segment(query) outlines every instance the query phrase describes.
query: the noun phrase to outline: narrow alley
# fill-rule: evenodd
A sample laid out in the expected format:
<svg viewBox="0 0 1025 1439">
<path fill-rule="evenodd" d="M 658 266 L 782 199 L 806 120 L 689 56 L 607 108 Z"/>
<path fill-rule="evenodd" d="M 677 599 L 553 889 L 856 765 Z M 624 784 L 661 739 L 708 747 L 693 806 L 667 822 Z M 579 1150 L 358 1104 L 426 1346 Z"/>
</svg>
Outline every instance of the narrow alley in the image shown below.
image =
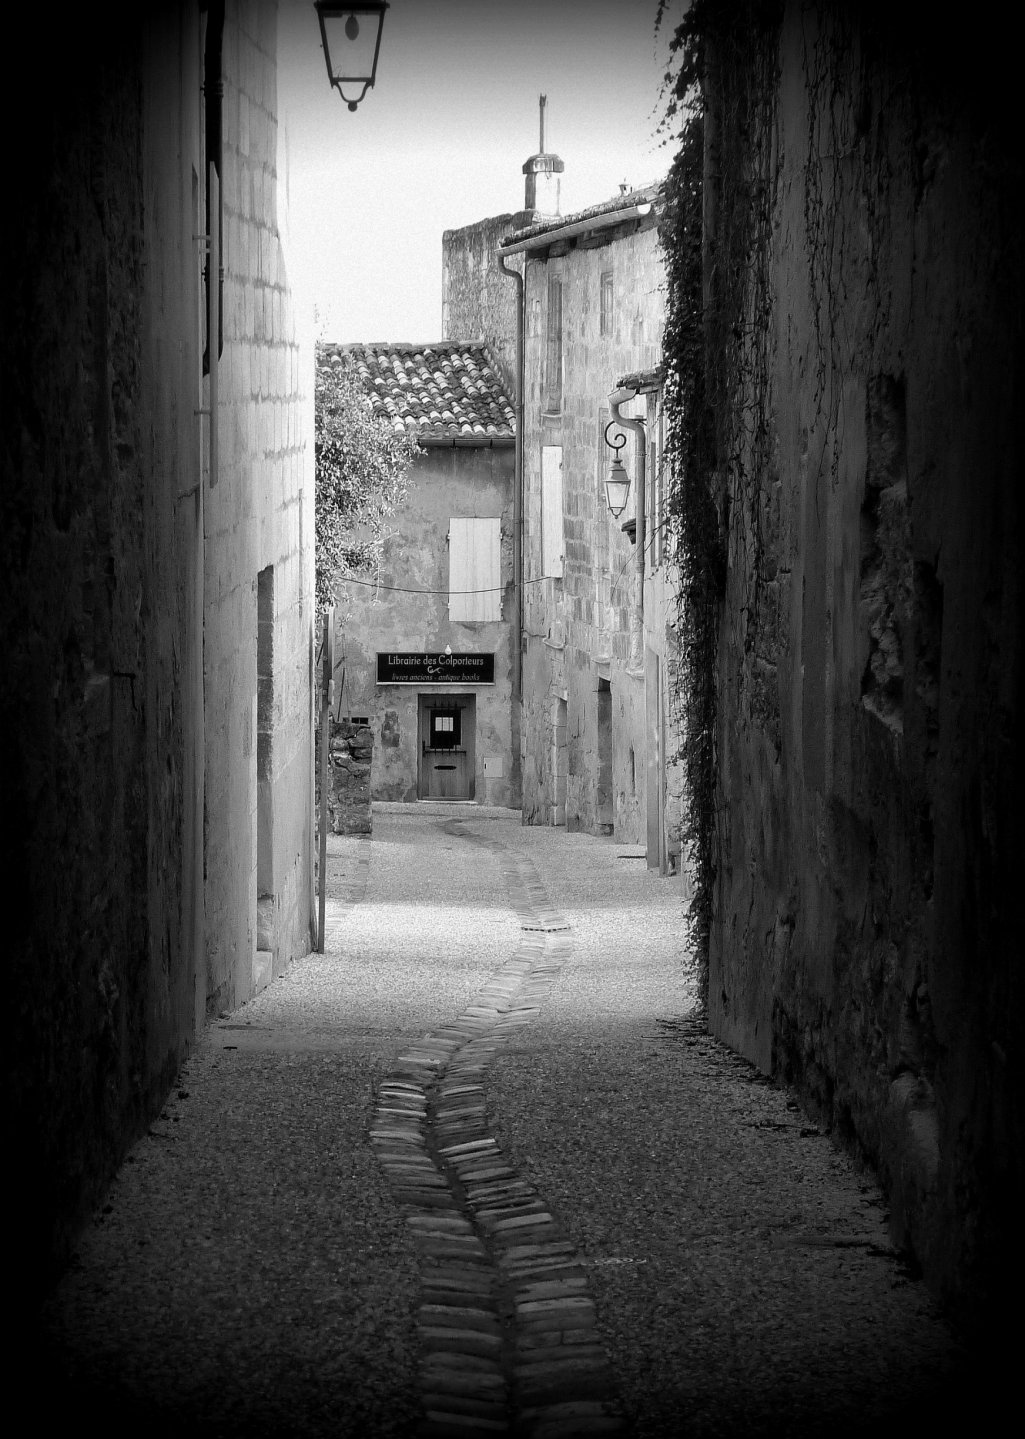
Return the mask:
<svg viewBox="0 0 1025 1439">
<path fill-rule="evenodd" d="M 1007 6 L 938 26 L 933 8 L 811 0 L 538 0 L 509 6 L 430 0 L 149 0 L 149 4 L 37 7 L 19 16 L 18 46 L 46 87 L 31 112 L 22 85 L 5 88 L 12 218 L 0 235 L 0 777 L 6 934 L 5 1124 L 14 1433 L 100 1432 L 108 1439 L 449 1439 L 454 1436 L 805 1439 L 1002 1432 L 1017 1368 L 1025 1203 L 1025 910 L 1014 901 L 1025 866 L 1025 490 L 1021 430 L 1024 238 L 1017 58 Z"/>
<path fill-rule="evenodd" d="M 961 1358 L 923 1285 L 911 1277 L 891 1246 L 880 1191 L 787 1096 L 707 1033 L 697 1006 L 698 980 L 681 959 L 682 890 L 649 871 L 637 847 L 555 828 L 521 828 L 517 812 L 460 804 L 376 805 L 373 839 L 330 837 L 327 952 L 303 957 L 259 995 L 208 1028 L 158 1117 L 130 1154 L 45 1313 L 51 1361 L 41 1417 L 97 1418 L 106 1434 L 275 1435 L 755 1435 L 923 1432 L 960 1394 Z"/>
</svg>

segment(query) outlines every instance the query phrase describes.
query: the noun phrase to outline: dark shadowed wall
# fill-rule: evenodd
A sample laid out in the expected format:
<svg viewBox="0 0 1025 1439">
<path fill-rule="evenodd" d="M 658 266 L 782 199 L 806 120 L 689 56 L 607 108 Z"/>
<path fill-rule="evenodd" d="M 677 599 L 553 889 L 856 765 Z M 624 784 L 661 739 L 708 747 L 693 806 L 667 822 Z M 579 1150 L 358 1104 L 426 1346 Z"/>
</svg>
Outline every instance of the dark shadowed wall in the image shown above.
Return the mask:
<svg viewBox="0 0 1025 1439">
<path fill-rule="evenodd" d="M 872 7 L 783 5 L 761 33 L 710 48 L 706 196 L 712 390 L 720 397 L 720 496 L 730 570 L 719 644 L 717 889 L 710 958 L 709 1009 L 713 1030 L 765 1068 L 797 1082 L 846 1139 L 879 1165 L 891 1198 L 895 1237 L 910 1244 L 934 1287 L 979 1319 L 1007 1282 L 1022 1204 L 1022 914 L 1015 897 L 1023 867 L 1022 804 L 1021 169 L 991 44 L 938 45 L 933 26 L 874 24 Z"/>
</svg>

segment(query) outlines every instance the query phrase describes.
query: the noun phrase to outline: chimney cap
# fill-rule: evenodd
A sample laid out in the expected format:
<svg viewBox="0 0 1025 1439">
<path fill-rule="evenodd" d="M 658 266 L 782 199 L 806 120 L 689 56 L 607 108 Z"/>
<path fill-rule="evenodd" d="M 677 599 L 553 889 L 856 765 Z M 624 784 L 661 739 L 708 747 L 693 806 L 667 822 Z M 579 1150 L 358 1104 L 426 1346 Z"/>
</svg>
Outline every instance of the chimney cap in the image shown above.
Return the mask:
<svg viewBox="0 0 1025 1439">
<path fill-rule="evenodd" d="M 532 217 L 532 221 L 546 217 L 560 215 L 559 181 L 556 177 L 564 173 L 565 167 L 561 157 L 545 150 L 545 114 L 548 97 L 542 93 L 539 97 L 539 152 L 529 157 L 521 168 L 525 178 L 524 212 Z"/>
</svg>

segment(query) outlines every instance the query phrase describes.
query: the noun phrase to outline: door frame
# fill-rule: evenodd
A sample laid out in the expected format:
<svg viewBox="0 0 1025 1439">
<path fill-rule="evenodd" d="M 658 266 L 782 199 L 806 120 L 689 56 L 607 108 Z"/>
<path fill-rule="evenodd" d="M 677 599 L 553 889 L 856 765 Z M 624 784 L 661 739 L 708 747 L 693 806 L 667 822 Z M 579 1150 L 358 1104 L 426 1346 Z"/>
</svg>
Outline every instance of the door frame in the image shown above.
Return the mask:
<svg viewBox="0 0 1025 1439">
<path fill-rule="evenodd" d="M 451 802 L 474 801 L 476 785 L 476 693 L 429 690 L 417 692 L 417 800 L 429 799 L 429 769 L 425 762 L 428 751 L 430 713 L 435 710 L 460 710 L 460 743 L 456 751 L 465 754 L 466 772 L 466 793 L 452 797 Z"/>
</svg>

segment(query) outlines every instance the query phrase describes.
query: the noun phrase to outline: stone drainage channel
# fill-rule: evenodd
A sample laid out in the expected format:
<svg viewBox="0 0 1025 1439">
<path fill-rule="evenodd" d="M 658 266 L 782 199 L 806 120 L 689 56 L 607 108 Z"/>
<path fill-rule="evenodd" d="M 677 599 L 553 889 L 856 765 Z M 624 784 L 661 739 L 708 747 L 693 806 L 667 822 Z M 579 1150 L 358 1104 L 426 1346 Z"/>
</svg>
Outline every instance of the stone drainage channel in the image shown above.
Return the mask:
<svg viewBox="0 0 1025 1439">
<path fill-rule="evenodd" d="M 515 1170 L 488 1129 L 483 1078 L 499 1047 L 534 1019 L 572 948 L 570 926 L 554 909 L 531 861 L 495 841 L 468 833 L 457 820 L 443 824 L 445 833 L 491 849 L 498 861 L 523 933 L 519 946 L 460 1015 L 406 1050 L 380 1085 L 370 1139 L 397 1201 L 402 1205 L 417 1249 L 422 1282 L 417 1327 L 421 1344 L 420 1386 L 425 1410 L 421 1436 L 515 1435 L 543 1439 L 625 1432 L 617 1416 L 608 1359 L 599 1336 L 583 1263 L 534 1187 Z"/>
</svg>

